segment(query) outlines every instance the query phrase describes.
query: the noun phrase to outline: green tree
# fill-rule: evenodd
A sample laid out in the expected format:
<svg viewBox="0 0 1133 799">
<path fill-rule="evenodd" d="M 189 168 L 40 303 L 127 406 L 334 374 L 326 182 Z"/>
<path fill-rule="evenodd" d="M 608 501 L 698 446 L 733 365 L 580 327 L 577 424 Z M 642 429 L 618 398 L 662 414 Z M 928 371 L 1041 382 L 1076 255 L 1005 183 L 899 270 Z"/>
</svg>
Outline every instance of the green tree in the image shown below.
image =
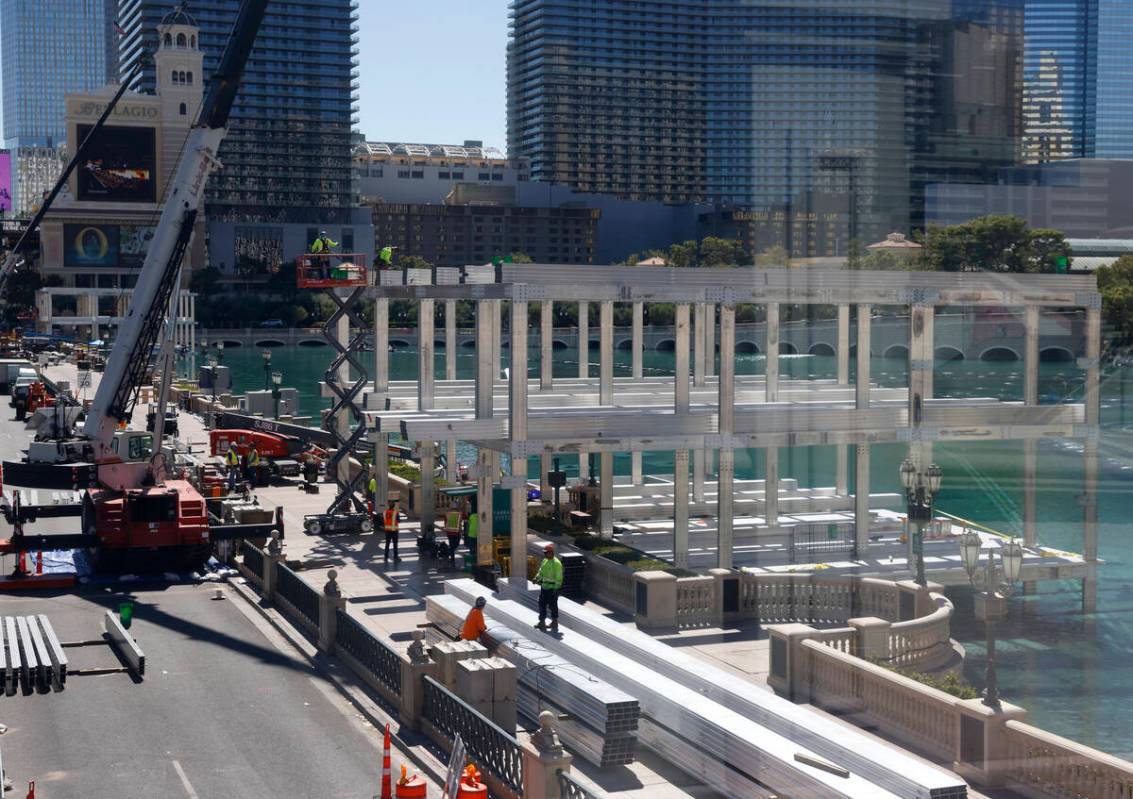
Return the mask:
<svg viewBox="0 0 1133 799">
<path fill-rule="evenodd" d="M 930 227 L 925 235 L 924 263 L 928 268 L 938 271 L 985 271 L 1023 273 L 1054 272 L 1059 258 L 1070 254 L 1069 245 L 1060 231 L 1045 229 L 1029 229 L 1025 220 L 1013 216 L 991 215 L 978 218 L 963 224 L 947 227 Z"/>
<path fill-rule="evenodd" d="M 741 242 L 735 239 L 729 239 L 713 236 L 709 236 L 701 240 L 697 265 L 704 267 L 739 266 L 748 264 L 749 260 Z"/>
<path fill-rule="evenodd" d="M 510 254 L 511 262 L 514 264 L 527 264 L 534 263 L 533 259 L 527 253 L 520 251 L 515 251 Z"/>
<path fill-rule="evenodd" d="M 415 255 L 406 255 L 404 256 L 399 256 L 396 260 L 395 266 L 402 269 L 432 269 L 434 265 L 423 258 Z"/>
<path fill-rule="evenodd" d="M 755 266 L 763 268 L 789 266 L 790 258 L 789 254 L 785 248 L 778 245 L 774 245 L 764 250 L 754 258 Z"/>
<path fill-rule="evenodd" d="M 1096 272 L 1097 281 L 1103 304 L 1102 308 L 1104 325 L 1112 331 L 1117 343 L 1123 345 L 1133 343 L 1133 256 L 1125 255 L 1109 266 L 1100 267 Z"/>
<path fill-rule="evenodd" d="M 687 240 L 683 242 L 671 245 L 667 258 L 670 266 L 677 267 L 691 267 L 696 265 L 697 257 L 697 242 L 694 240 Z"/>
</svg>

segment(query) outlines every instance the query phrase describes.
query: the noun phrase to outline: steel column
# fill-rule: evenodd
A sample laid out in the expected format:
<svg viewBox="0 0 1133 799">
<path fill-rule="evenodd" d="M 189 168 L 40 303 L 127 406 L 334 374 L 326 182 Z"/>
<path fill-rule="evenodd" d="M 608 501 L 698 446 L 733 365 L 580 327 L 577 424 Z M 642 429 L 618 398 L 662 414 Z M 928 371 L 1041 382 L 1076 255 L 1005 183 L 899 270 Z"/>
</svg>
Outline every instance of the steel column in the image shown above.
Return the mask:
<svg viewBox="0 0 1133 799">
<path fill-rule="evenodd" d="M 456 316 L 456 300 L 445 300 L 445 379 L 451 381 L 457 379 L 457 356 L 458 346 Z"/>
<path fill-rule="evenodd" d="M 705 385 L 706 377 L 705 365 L 706 351 L 706 341 L 707 303 L 699 302 L 694 305 L 694 340 L 693 385 L 699 387 Z"/>
<path fill-rule="evenodd" d="M 540 390 L 547 391 L 553 389 L 553 302 L 548 300 L 541 303 L 540 312 Z"/>
<path fill-rule="evenodd" d="M 376 393 L 382 394 L 389 390 L 389 299 L 385 297 L 375 299 L 374 328 L 374 343 L 375 347 L 374 356 L 375 369 L 374 374 L 374 389 Z"/>
<path fill-rule="evenodd" d="M 1037 406 L 1039 402 L 1038 389 L 1038 380 L 1040 364 L 1040 308 L 1027 305 L 1024 310 L 1024 404 L 1031 406 Z M 1024 440 L 1023 529 L 1024 546 L 1033 547 L 1037 542 L 1037 449 L 1035 440 Z M 1030 594 L 1035 592 L 1037 585 L 1033 582 L 1024 582 L 1024 592 Z"/>
<path fill-rule="evenodd" d="M 836 456 L 836 464 L 835 487 L 836 494 L 840 496 L 845 496 L 849 494 L 848 483 L 848 450 L 846 446 L 841 444 L 835 444 Z"/>
<path fill-rule="evenodd" d="M 599 405 L 609 405 L 613 403 L 613 301 L 603 301 L 600 306 L 600 372 Z"/>
<path fill-rule="evenodd" d="M 632 353 L 632 377 L 636 380 L 643 380 L 643 338 L 644 302 L 637 301 L 632 304 L 632 339 L 631 343 Z"/>
<path fill-rule="evenodd" d="M 600 472 L 599 483 L 600 505 L 600 535 L 605 538 L 612 538 L 613 534 L 614 512 L 614 492 L 613 488 L 614 476 L 614 453 L 610 451 L 602 451 L 600 455 Z"/>
<path fill-rule="evenodd" d="M 492 335 L 493 341 L 491 350 L 492 354 L 492 386 L 502 381 L 502 312 L 503 302 L 499 300 L 490 301 L 492 325 Z"/>
<path fill-rule="evenodd" d="M 1040 308 L 1033 306 L 1026 306 L 1024 311 L 1024 402 L 1028 405 L 1038 405 L 1038 381 L 1040 365 Z"/>
<path fill-rule="evenodd" d="M 585 378 L 589 376 L 589 307 L 587 302 L 578 302 L 578 377 Z"/>
<path fill-rule="evenodd" d="M 705 334 L 705 373 L 706 377 L 710 377 L 715 373 L 716 339 L 716 307 L 714 303 L 707 304 L 707 312 Z"/>
<path fill-rule="evenodd" d="M 693 501 L 699 503 L 705 501 L 706 454 L 705 449 L 694 449 L 692 453 L 693 457 Z"/>
<path fill-rule="evenodd" d="M 689 552 L 689 451 L 685 449 L 679 449 L 675 451 L 674 470 L 674 539 L 673 543 L 674 557 L 674 565 L 683 568 L 687 568 Z"/>
<path fill-rule="evenodd" d="M 511 350 L 512 364 L 509 383 L 509 419 L 510 431 L 509 436 L 512 442 L 525 442 L 527 438 L 528 395 L 527 358 L 527 336 L 528 302 L 512 300 L 511 305 Z"/>
<path fill-rule="evenodd" d="M 631 454 L 631 483 L 636 486 L 642 485 L 643 481 L 643 452 L 635 450 Z"/>
<path fill-rule="evenodd" d="M 1086 313 L 1085 383 L 1083 402 L 1085 406 L 1086 434 L 1083 444 L 1084 480 L 1082 497 L 1083 513 L 1083 556 L 1087 565 L 1087 575 L 1083 580 L 1083 612 L 1090 613 L 1096 611 L 1098 539 L 1098 512 L 1097 501 L 1099 464 L 1098 459 L 1098 432 L 1100 421 L 1100 351 L 1101 317 L 1100 307 L 1088 307 Z"/>
<path fill-rule="evenodd" d="M 719 453 L 719 464 L 717 482 L 718 496 L 718 568 L 732 568 L 734 535 L 733 523 L 734 483 L 734 450 L 729 439 L 735 431 L 735 308 L 731 305 L 722 305 L 720 309 L 720 346 L 725 356 L 722 360 L 718 384 L 718 427 L 722 443 Z"/>
<path fill-rule="evenodd" d="M 421 505 L 419 513 L 421 533 L 426 536 L 434 530 L 435 520 L 436 495 L 435 490 L 435 465 L 434 461 L 435 443 L 428 441 L 419 443 L 419 461 L 421 476 Z"/>
<path fill-rule="evenodd" d="M 868 551 L 870 530 L 869 502 L 870 498 L 870 446 L 866 444 L 856 445 L 854 509 L 855 527 L 855 546 L 857 558 L 864 559 Z"/>
<path fill-rule="evenodd" d="M 765 371 L 766 402 L 778 402 L 779 378 L 780 328 L 780 307 L 778 303 L 767 303 L 766 312 Z"/>
<path fill-rule="evenodd" d="M 482 447 L 478 449 L 476 470 L 478 530 L 476 560 L 478 565 L 485 566 L 493 563 L 493 504 L 494 460 L 492 451 Z"/>
<path fill-rule="evenodd" d="M 779 447 L 767 447 L 765 451 L 765 481 L 764 485 L 765 501 L 765 523 L 772 528 L 778 527 L 779 509 Z"/>
<path fill-rule="evenodd" d="M 527 583 L 527 535 L 528 511 L 526 486 L 527 470 L 527 458 L 512 456 L 511 463 L 511 488 L 510 492 L 511 510 L 510 535 L 511 565 L 508 581 L 510 585 L 519 590 L 525 590 Z M 512 368 L 512 385 L 515 385 L 515 374 L 517 370 Z M 514 308 L 518 303 L 513 302 L 513 324 L 515 317 Z M 526 303 L 522 303 L 525 307 L 523 315 L 526 320 Z M 513 347 L 517 337 L 513 334 L 512 341 Z M 526 375 L 522 381 L 526 385 Z M 512 355 L 516 359 L 514 348 Z"/>
<path fill-rule="evenodd" d="M 859 304 L 857 308 L 856 377 L 855 383 L 856 393 L 856 406 L 860 409 L 870 408 L 870 368 L 871 330 L 871 307 L 866 304 Z"/>
<path fill-rule="evenodd" d="M 493 384 L 492 367 L 494 359 L 492 352 L 493 340 L 492 309 L 493 301 L 487 300 L 476 301 L 475 325 L 477 369 L 475 379 L 475 414 L 478 419 L 490 418 L 494 415 L 493 400 Z"/>
<path fill-rule="evenodd" d="M 836 356 L 837 362 L 837 385 L 849 385 L 849 359 L 850 337 L 850 307 L 846 302 L 838 304 Z"/>
<path fill-rule="evenodd" d="M 689 305 L 685 303 L 677 303 L 675 311 L 675 367 L 674 390 L 674 413 L 679 414 L 689 413 L 690 391 L 688 376 L 689 372 Z"/>
<path fill-rule="evenodd" d="M 389 466 L 388 435 L 383 434 L 378 436 L 378 441 L 374 446 L 374 455 L 376 486 L 376 495 L 374 499 L 375 511 L 380 512 L 387 507 L 389 495 Z"/>
<path fill-rule="evenodd" d="M 446 479 L 451 485 L 460 482 L 459 470 L 457 460 L 457 439 L 447 439 L 446 442 L 445 465 L 446 465 L 445 472 Z"/>
<path fill-rule="evenodd" d="M 418 362 L 419 374 L 417 383 L 418 403 L 419 410 L 433 410 L 435 395 L 435 302 L 431 299 L 422 299 L 419 304 L 418 313 Z"/>
</svg>

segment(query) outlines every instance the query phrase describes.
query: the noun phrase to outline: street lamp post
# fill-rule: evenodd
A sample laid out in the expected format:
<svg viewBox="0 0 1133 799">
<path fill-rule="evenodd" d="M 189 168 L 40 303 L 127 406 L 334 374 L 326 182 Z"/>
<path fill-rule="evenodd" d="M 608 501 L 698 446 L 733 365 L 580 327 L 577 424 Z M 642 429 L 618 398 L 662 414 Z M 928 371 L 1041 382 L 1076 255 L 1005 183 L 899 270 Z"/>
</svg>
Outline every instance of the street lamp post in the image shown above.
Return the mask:
<svg viewBox="0 0 1133 799">
<path fill-rule="evenodd" d="M 222 363 L 223 361 L 224 342 L 222 340 L 216 342 L 217 355 L 217 359 L 218 363 Z"/>
<path fill-rule="evenodd" d="M 931 523 L 933 516 L 933 504 L 941 486 L 943 471 L 937 464 L 931 464 L 925 472 L 919 472 L 911 459 L 905 459 L 902 463 L 900 469 L 901 482 L 905 490 L 907 502 L 907 516 L 910 528 L 907 551 L 909 563 L 915 562 L 915 582 L 922 587 L 927 585 L 924 562 L 923 529 L 925 524 Z"/>
<path fill-rule="evenodd" d="M 1023 547 L 1017 540 L 1013 539 L 1000 547 L 1001 575 L 995 565 L 995 549 L 989 549 L 983 574 L 979 573 L 979 556 L 983 541 L 976 532 L 968 532 L 961 537 L 961 554 L 964 567 L 972 586 L 978 589 L 976 595 L 976 615 L 984 617 L 987 653 L 985 671 L 985 687 L 982 700 L 983 704 L 997 710 L 1001 707 L 997 684 L 996 663 L 996 623 L 1007 615 L 1006 601 L 1014 592 L 1014 584 L 1019 580 L 1023 557 Z"/>
<path fill-rule="evenodd" d="M 271 389 L 274 406 L 274 419 L 278 421 L 279 417 L 280 394 L 281 396 L 280 387 L 282 382 L 283 376 L 280 371 L 273 371 L 271 374 Z"/>
<path fill-rule="evenodd" d="M 265 383 L 265 390 L 269 390 L 271 385 L 271 366 L 272 354 L 270 350 L 264 350 L 262 353 L 263 367 Z"/>
</svg>

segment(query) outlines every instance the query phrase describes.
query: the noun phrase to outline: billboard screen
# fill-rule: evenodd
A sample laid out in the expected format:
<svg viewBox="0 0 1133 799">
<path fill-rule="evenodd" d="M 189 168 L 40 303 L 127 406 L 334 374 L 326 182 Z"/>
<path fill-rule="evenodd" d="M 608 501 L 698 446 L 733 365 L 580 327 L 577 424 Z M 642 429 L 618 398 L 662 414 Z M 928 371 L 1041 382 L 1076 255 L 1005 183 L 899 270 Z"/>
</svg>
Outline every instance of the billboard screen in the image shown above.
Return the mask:
<svg viewBox="0 0 1133 799">
<path fill-rule="evenodd" d="M 119 257 L 119 228 L 115 225 L 64 224 L 64 267 L 118 267 Z"/>
<path fill-rule="evenodd" d="M 6 214 L 11 212 L 13 207 L 11 194 L 12 190 L 11 177 L 11 152 L 0 152 L 0 214 Z"/>
<path fill-rule="evenodd" d="M 154 233 L 154 228 L 150 226 L 142 226 L 124 225 L 119 227 L 119 257 L 118 266 L 125 268 L 139 268 L 143 265 L 148 248 Z"/>
<path fill-rule="evenodd" d="M 113 202 L 156 202 L 156 138 L 154 129 L 117 126 L 105 126 L 96 133 L 91 143 L 89 153 L 78 167 L 77 199 Z M 78 141 L 84 140 L 92 126 L 80 124 L 77 129 Z"/>
</svg>

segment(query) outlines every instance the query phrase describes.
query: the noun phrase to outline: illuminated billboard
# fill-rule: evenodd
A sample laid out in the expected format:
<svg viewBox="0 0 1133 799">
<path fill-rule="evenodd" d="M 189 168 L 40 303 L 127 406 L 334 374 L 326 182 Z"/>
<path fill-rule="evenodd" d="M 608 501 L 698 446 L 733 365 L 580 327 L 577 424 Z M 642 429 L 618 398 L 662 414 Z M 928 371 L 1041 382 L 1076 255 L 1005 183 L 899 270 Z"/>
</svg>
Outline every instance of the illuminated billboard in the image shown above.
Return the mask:
<svg viewBox="0 0 1133 799">
<path fill-rule="evenodd" d="M 96 133 L 90 145 L 89 153 L 78 166 L 78 199 L 86 201 L 127 202 L 156 202 L 156 138 L 154 129 L 118 126 L 105 126 Z M 77 140 L 82 141 L 92 129 L 90 125 L 78 125 Z"/>
<path fill-rule="evenodd" d="M 64 224 L 64 267 L 117 267 L 119 260 L 119 229 L 117 225 Z"/>
<path fill-rule="evenodd" d="M 11 164 L 11 152 L 0 152 L 0 214 L 6 214 L 11 212 L 13 207 L 12 199 Z"/>
</svg>

